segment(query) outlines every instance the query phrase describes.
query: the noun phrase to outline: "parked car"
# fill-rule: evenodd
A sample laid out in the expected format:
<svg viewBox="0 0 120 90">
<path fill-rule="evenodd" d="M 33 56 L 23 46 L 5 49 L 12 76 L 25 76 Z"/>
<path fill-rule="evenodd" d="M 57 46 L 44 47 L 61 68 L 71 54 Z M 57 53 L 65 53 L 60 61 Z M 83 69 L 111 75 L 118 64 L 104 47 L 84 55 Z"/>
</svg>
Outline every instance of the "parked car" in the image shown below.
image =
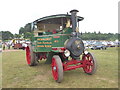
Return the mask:
<svg viewBox="0 0 120 90">
<path fill-rule="evenodd" d="M 108 47 L 100 42 L 96 42 L 93 46 L 89 47 L 93 50 L 106 50 L 107 48 Z"/>
</svg>

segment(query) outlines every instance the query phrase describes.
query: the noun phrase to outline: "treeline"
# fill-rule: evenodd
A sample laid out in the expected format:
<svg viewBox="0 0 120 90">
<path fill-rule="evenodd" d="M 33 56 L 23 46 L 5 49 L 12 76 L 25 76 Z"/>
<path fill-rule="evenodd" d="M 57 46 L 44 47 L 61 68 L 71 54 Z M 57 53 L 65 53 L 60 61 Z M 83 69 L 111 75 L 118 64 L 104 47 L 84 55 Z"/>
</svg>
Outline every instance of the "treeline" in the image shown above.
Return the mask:
<svg viewBox="0 0 120 90">
<path fill-rule="evenodd" d="M 1 35 L 2 36 L 0 36 L 2 41 L 9 40 L 16 38 L 23 38 L 27 39 L 31 38 L 32 34 L 31 33 L 31 24 L 30 23 L 26 24 L 24 27 L 20 27 L 19 32 L 19 34 L 13 34 L 9 31 L 0 31 Z"/>
<path fill-rule="evenodd" d="M 119 38 L 120 41 L 119 35 L 120 37 L 120 34 L 116 33 L 117 34 L 109 33 L 105 33 L 97 32 L 99 33 L 93 32 L 94 33 L 88 32 L 84 32 L 86 33 L 82 33 L 81 38 L 84 40 L 111 40 L 111 41 L 115 40 Z"/>
</svg>

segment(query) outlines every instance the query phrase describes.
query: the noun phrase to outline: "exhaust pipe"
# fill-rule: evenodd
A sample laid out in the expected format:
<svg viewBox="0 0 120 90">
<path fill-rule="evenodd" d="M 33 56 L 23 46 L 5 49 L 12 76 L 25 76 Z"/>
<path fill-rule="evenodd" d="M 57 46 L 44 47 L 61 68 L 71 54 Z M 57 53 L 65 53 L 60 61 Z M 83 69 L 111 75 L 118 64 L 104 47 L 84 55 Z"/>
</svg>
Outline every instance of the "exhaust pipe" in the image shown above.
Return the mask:
<svg viewBox="0 0 120 90">
<path fill-rule="evenodd" d="M 73 32 L 76 32 L 77 22 L 77 12 L 78 12 L 80 11 L 73 9 L 75 10 L 71 10 L 71 12 L 70 10 L 72 23 L 72 28 Z"/>
</svg>

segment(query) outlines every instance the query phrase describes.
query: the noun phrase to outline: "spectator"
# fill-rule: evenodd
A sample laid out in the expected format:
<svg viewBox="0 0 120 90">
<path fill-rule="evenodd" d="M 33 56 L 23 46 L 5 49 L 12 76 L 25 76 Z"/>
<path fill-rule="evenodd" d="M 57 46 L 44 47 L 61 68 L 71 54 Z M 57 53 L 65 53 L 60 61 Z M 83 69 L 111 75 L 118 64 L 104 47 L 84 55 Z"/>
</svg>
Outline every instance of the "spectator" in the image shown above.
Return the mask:
<svg viewBox="0 0 120 90">
<path fill-rule="evenodd" d="M 5 50 L 5 43 L 3 43 L 3 50 Z"/>
<path fill-rule="evenodd" d="M 9 50 L 11 45 L 9 44 L 8 44 L 8 48 Z"/>
</svg>

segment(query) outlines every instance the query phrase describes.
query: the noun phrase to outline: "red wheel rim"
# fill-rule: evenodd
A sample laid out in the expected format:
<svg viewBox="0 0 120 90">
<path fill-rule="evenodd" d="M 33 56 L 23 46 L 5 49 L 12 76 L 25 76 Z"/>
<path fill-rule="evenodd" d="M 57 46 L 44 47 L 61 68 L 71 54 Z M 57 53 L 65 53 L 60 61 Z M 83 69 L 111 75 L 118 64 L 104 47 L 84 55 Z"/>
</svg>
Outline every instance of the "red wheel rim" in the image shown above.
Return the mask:
<svg viewBox="0 0 120 90">
<path fill-rule="evenodd" d="M 56 60 L 55 58 L 52 58 L 52 73 L 54 80 L 58 80 L 58 69 L 57 65 Z"/>
<path fill-rule="evenodd" d="M 30 51 L 29 47 L 26 47 L 26 55 L 27 63 L 30 64 L 31 54 L 30 56 Z"/>
<path fill-rule="evenodd" d="M 84 67 L 83 68 L 86 73 L 91 73 L 93 71 L 94 67 L 94 62 L 93 58 L 91 54 L 86 54 L 88 55 L 84 55 L 83 58 L 83 63 Z"/>
</svg>

